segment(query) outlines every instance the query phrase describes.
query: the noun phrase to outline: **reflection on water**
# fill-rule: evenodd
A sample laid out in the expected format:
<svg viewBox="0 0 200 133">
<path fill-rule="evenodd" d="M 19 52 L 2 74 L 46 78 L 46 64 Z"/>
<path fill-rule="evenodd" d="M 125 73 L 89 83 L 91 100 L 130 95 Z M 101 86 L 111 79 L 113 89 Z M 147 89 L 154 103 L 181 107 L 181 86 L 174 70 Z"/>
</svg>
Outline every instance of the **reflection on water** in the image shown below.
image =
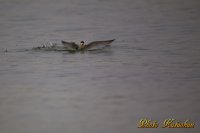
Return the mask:
<svg viewBox="0 0 200 133">
<path fill-rule="evenodd" d="M 200 2 L 197 0 L 186 1 L 172 0 L 165 1 L 155 0 L 111 0 L 107 1 L 101 0 L 73 0 L 49 1 L 43 0 L 27 1 L 1 0 L 0 5 L 0 54 L 1 58 L 0 63 L 0 132 L 5 133 L 23 133 L 27 132 L 32 133 L 61 133 L 65 132 L 74 133 L 120 133 L 124 132 L 128 133 L 139 132 L 169 132 L 169 129 L 137 129 L 137 122 L 143 118 L 148 118 L 160 121 L 171 117 L 176 119 L 183 120 L 190 119 L 197 123 L 200 117 L 198 104 L 200 92 L 199 88 L 200 82 L 200 56 L 199 37 L 200 31 L 199 27 L 200 21 L 199 15 L 200 9 Z M 48 41 L 59 43 L 63 40 L 79 42 L 83 40 L 87 42 L 98 40 L 112 39 L 116 37 L 116 41 L 112 43 L 110 48 L 105 49 L 101 51 L 92 51 L 73 53 L 69 53 L 65 51 L 35 51 L 30 49 Z M 176 132 L 194 132 L 199 130 L 198 124 L 194 129 L 172 129 Z M 9 52 L 2 52 L 7 48 Z"/>
</svg>

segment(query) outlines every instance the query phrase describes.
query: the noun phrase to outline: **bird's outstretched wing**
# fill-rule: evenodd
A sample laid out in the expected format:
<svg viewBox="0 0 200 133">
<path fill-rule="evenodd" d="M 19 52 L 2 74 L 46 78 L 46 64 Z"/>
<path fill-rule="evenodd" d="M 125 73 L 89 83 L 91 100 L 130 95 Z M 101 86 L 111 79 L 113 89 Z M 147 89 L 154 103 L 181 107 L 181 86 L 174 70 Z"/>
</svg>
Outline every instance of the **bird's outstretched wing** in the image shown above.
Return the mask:
<svg viewBox="0 0 200 133">
<path fill-rule="evenodd" d="M 76 43 L 72 42 L 61 41 L 65 49 L 66 48 L 68 50 L 77 50 L 79 47 Z"/>
<path fill-rule="evenodd" d="M 102 46 L 106 46 L 113 42 L 115 39 L 112 39 L 112 40 L 98 41 L 94 41 L 86 45 L 86 46 L 83 48 L 87 50 L 92 48 L 95 47 Z"/>
</svg>

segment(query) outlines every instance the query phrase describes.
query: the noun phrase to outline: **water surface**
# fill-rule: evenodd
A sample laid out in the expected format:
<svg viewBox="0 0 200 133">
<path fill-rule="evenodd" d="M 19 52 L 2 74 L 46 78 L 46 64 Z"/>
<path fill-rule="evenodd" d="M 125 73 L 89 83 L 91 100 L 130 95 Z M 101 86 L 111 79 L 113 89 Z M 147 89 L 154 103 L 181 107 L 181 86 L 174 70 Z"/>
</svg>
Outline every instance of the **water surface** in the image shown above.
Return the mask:
<svg viewBox="0 0 200 133">
<path fill-rule="evenodd" d="M 200 2 L 197 0 L 170 0 L 166 1 L 154 0 L 64 0 L 57 1 L 51 0 L 37 0 L 33 1 L 29 0 L 0 0 L 0 118 L 0 132 L 5 133 L 108 133 L 114 133 L 153 132 L 151 133 L 169 132 L 192 133 L 198 131 L 199 116 L 200 84 L 200 19 L 199 15 L 200 9 Z M 109 49 L 102 51 L 94 52 L 76 53 L 72 54 L 67 52 L 49 51 L 32 51 L 31 48 L 39 46 L 48 41 L 59 42 L 62 40 L 79 42 L 82 40 L 88 42 L 96 40 L 104 40 L 116 38 L 116 40 Z M 137 128 L 138 121 L 143 118 L 149 118 L 161 122 L 167 118 L 175 118 L 182 121 L 189 119 L 197 124 L 194 129 L 141 129 Z M 8 52 L 3 51 L 8 48 Z"/>
</svg>

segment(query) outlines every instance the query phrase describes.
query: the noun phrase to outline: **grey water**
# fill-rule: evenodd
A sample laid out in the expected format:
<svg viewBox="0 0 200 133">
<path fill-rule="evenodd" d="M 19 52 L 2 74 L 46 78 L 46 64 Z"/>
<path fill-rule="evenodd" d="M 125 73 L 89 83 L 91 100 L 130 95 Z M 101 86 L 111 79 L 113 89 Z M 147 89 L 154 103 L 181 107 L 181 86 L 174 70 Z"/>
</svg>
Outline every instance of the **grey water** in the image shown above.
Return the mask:
<svg viewBox="0 0 200 133">
<path fill-rule="evenodd" d="M 194 0 L 82 0 L 0 0 L 0 133 L 130 133 L 143 132 L 158 133 L 162 132 L 193 133 L 199 131 L 200 109 L 199 103 L 200 97 L 200 0 Z M 87 43 L 92 41 L 113 39 L 117 39 L 111 45 L 111 47 L 101 51 L 69 53 L 65 51 L 35 51 L 31 48 L 39 46 L 48 41 L 58 43 L 62 40 L 79 42 L 83 40 Z M 138 123 L 142 118 L 147 118 L 152 120 L 156 120 L 161 124 L 166 118 L 174 118 L 181 121 L 189 120 L 196 124 L 195 128 L 189 129 L 182 128 L 172 129 L 167 128 L 145 129 L 138 128 Z"/>
</svg>

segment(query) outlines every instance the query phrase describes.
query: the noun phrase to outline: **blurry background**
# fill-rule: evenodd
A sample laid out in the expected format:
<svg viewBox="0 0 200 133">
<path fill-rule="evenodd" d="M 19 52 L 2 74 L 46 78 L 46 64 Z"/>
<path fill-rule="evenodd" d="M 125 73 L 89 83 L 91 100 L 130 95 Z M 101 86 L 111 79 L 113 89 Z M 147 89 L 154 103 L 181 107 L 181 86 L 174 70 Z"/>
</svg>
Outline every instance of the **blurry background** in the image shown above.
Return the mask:
<svg viewBox="0 0 200 133">
<path fill-rule="evenodd" d="M 79 0 L 0 0 L 0 133 L 119 133 L 150 132 L 154 133 L 167 132 L 193 133 L 199 130 L 200 109 L 199 105 L 200 95 L 200 16 L 200 0 L 194 0 Z M 39 46 L 46 41 L 59 42 L 62 40 L 79 42 L 82 40 L 88 42 L 96 40 L 104 40 L 116 38 L 112 44 L 111 48 L 103 51 L 70 54 L 66 52 L 57 52 L 31 51 L 32 47 Z M 167 118 L 174 118 L 181 121 L 188 119 L 196 123 L 195 129 L 137 129 L 138 121 L 143 118 L 148 118 L 154 120 L 158 120 L 160 123 Z M 6 54 L 5 49 L 9 49 Z"/>
</svg>

